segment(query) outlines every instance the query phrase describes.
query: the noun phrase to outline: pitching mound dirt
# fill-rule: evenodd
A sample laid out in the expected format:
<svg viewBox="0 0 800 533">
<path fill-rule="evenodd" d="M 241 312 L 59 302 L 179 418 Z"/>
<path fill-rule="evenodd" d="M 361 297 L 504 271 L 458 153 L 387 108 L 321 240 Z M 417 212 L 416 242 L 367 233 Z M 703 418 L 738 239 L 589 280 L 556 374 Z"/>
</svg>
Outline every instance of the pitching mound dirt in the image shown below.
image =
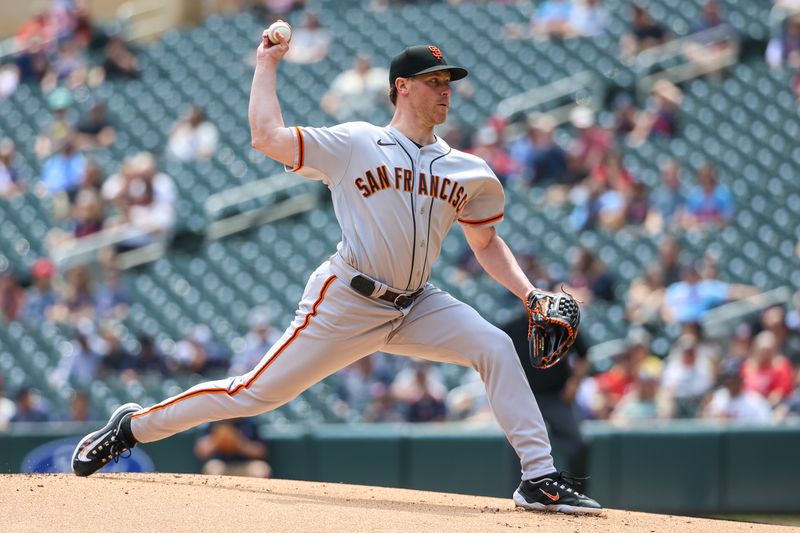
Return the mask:
<svg viewBox="0 0 800 533">
<path fill-rule="evenodd" d="M 169 474 L 97 474 L 89 478 L 79 478 L 69 475 L 0 475 L 0 514 L 3 518 L 3 531 L 236 531 L 305 531 L 318 532 L 341 531 L 401 531 L 418 533 L 425 531 L 482 532 L 518 529 L 554 532 L 613 531 L 639 532 L 736 531 L 789 531 L 793 528 L 611 510 L 599 517 L 579 517 L 557 514 L 532 512 L 515 509 L 511 500 L 440 493 L 325 483 Z"/>
</svg>

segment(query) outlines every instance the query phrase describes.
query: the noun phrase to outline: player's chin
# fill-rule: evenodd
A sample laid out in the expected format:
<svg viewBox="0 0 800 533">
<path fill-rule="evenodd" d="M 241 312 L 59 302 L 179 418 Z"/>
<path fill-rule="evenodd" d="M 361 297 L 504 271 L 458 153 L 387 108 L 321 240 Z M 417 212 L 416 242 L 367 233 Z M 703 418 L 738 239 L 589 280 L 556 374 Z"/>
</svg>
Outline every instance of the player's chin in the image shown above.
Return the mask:
<svg viewBox="0 0 800 533">
<path fill-rule="evenodd" d="M 434 114 L 434 119 L 436 124 L 443 124 L 447 119 L 449 108 L 443 106 L 439 106 Z"/>
</svg>

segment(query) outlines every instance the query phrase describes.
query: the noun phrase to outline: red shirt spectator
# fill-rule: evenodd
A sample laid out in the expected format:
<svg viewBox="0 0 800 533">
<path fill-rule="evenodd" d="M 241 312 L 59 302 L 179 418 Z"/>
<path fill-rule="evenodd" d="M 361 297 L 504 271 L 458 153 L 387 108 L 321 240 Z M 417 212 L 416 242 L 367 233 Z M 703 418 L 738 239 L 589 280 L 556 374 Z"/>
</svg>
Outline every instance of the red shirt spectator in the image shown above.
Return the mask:
<svg viewBox="0 0 800 533">
<path fill-rule="evenodd" d="M 793 380 L 794 370 L 788 359 L 777 352 L 777 341 L 775 335 L 769 331 L 763 331 L 754 339 L 753 350 L 750 357 L 742 367 L 741 372 L 745 390 L 751 390 L 756 392 L 768 399 L 772 405 L 776 405 L 790 394 L 794 385 Z"/>
</svg>

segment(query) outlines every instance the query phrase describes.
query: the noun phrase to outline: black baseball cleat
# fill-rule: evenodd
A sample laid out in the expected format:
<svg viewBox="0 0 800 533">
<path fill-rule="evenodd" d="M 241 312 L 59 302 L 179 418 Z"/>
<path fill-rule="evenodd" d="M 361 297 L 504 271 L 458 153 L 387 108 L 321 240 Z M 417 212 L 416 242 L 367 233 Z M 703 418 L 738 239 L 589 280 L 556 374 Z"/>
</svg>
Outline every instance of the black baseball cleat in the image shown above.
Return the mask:
<svg viewBox="0 0 800 533">
<path fill-rule="evenodd" d="M 104 466 L 111 460 L 118 462 L 121 455 L 135 446 L 136 442 L 130 432 L 130 416 L 143 408 L 139 404 L 129 403 L 121 406 L 112 414 L 107 424 L 101 429 L 87 435 L 77 444 L 72 457 L 72 470 L 78 476 L 89 476 Z"/>
<path fill-rule="evenodd" d="M 575 514 L 600 514 L 604 510 L 599 503 L 575 490 L 576 485 L 581 481 L 565 473 L 556 473 L 536 480 L 523 480 L 512 496 L 516 506 L 531 510 L 554 511 Z"/>
</svg>

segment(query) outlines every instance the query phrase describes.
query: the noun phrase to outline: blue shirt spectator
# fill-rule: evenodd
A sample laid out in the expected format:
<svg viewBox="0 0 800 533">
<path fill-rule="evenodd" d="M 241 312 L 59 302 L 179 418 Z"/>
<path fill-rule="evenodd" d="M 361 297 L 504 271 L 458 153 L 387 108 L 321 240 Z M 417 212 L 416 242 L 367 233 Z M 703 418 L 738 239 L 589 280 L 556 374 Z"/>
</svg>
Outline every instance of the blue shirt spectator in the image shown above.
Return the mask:
<svg viewBox="0 0 800 533">
<path fill-rule="evenodd" d="M 700 321 L 706 311 L 728 300 L 729 287 L 727 283 L 717 280 L 699 280 L 695 282 L 680 281 L 668 287 L 665 296 L 665 304 L 671 311 L 675 321 L 680 323 Z"/>
<path fill-rule="evenodd" d="M 662 314 L 663 319 L 667 322 L 690 323 L 701 322 L 707 311 L 727 301 L 743 298 L 757 294 L 759 290 L 749 286 L 731 284 L 715 279 L 702 279 L 694 266 L 688 266 L 683 269 L 681 281 L 671 284 L 665 292 Z"/>
<path fill-rule="evenodd" d="M 699 170 L 697 178 L 698 186 L 691 190 L 687 199 L 687 215 L 683 226 L 687 229 L 698 229 L 709 226 L 724 226 L 732 219 L 735 207 L 733 197 L 730 191 L 726 186 L 718 184 L 713 168 L 706 164 Z"/>
<path fill-rule="evenodd" d="M 50 157 L 44 165 L 42 172 L 42 182 L 50 194 L 63 192 L 69 194 L 75 193 L 81 184 L 87 165 L 87 160 L 83 154 L 76 151 L 71 140 L 65 140 L 57 153 Z"/>
</svg>

